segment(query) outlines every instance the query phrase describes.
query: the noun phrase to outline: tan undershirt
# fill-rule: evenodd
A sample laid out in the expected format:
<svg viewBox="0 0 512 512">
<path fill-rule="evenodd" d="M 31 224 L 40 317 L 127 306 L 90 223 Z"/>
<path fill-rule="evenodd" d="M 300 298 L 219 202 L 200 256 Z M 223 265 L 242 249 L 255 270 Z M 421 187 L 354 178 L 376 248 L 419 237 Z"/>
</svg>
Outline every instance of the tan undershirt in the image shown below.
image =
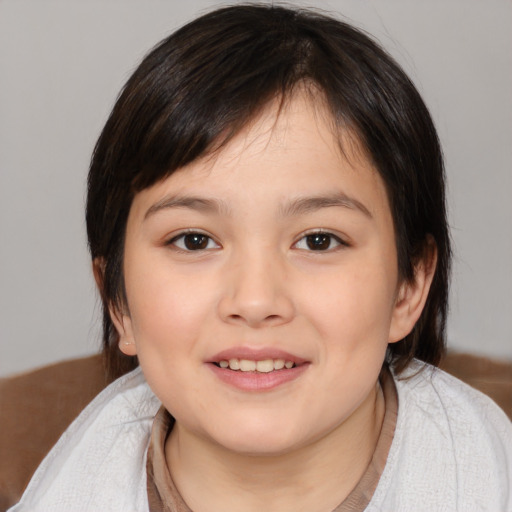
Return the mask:
<svg viewBox="0 0 512 512">
<path fill-rule="evenodd" d="M 172 479 L 167 466 L 165 456 L 165 442 L 174 424 L 174 420 L 164 407 L 161 407 L 154 419 L 147 459 L 147 485 L 148 499 L 150 512 L 192 512 L 180 495 Z M 385 412 L 382 426 L 373 456 L 364 474 L 351 492 L 341 504 L 331 512 L 350 512 L 363 511 L 370 501 L 372 497 L 385 466 L 388 454 L 394 434 L 398 409 L 398 399 L 395 384 L 389 370 L 386 366 L 381 373 L 380 381 L 385 402 Z"/>
</svg>

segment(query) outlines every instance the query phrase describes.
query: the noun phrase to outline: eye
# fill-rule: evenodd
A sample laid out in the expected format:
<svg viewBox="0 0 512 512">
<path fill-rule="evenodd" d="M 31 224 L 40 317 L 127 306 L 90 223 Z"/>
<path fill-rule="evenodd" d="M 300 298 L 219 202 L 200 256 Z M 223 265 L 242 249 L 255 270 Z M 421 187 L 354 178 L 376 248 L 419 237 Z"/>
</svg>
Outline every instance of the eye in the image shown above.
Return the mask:
<svg viewBox="0 0 512 512">
<path fill-rule="evenodd" d="M 307 235 L 301 238 L 294 246 L 296 248 L 301 250 L 316 251 L 328 251 L 336 248 L 340 246 L 345 246 L 349 245 L 338 237 L 330 233 L 324 232 L 315 232 Z"/>
<path fill-rule="evenodd" d="M 199 251 L 219 248 L 220 247 L 211 237 L 199 232 L 190 232 L 186 233 L 183 233 L 171 239 L 168 243 L 168 245 L 172 245 L 184 251 Z"/>
</svg>

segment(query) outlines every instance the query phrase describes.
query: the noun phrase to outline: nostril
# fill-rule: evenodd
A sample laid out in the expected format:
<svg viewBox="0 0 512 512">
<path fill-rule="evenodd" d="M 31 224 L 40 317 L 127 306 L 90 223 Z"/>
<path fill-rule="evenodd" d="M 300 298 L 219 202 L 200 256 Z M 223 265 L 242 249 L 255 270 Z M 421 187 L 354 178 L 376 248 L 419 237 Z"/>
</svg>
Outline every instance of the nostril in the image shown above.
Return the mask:
<svg viewBox="0 0 512 512">
<path fill-rule="evenodd" d="M 254 297 L 253 294 L 246 294 L 245 299 L 242 295 L 234 296 L 224 296 L 220 301 L 218 307 L 219 316 L 225 321 L 239 325 L 246 324 L 251 327 L 265 326 L 269 327 L 288 322 L 294 317 L 294 309 L 292 303 L 284 297 L 272 297 L 262 298 Z"/>
</svg>

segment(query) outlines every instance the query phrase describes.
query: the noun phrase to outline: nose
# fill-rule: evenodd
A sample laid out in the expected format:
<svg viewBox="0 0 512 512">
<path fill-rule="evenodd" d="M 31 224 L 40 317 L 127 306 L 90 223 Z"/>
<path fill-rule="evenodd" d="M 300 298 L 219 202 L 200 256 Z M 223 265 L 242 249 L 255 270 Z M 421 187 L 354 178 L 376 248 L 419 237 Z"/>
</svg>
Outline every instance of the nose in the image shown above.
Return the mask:
<svg viewBox="0 0 512 512">
<path fill-rule="evenodd" d="M 222 297 L 219 302 L 219 313 L 223 321 L 228 323 L 248 326 L 252 328 L 271 327 L 288 323 L 294 317 L 294 305 L 288 287 L 285 265 L 277 255 L 263 254 L 259 252 L 241 256 L 227 265 Z"/>
</svg>

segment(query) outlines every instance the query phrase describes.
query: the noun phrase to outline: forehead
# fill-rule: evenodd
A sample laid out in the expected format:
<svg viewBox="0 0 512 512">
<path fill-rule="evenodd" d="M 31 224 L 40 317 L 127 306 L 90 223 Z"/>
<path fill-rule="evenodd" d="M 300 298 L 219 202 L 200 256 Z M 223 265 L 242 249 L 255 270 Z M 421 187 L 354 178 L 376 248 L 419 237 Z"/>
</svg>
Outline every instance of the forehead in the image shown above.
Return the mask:
<svg viewBox="0 0 512 512">
<path fill-rule="evenodd" d="M 370 161 L 356 136 L 347 130 L 338 129 L 320 94 L 300 91 L 283 101 L 276 100 L 268 105 L 235 136 L 219 148 L 183 167 L 155 185 L 139 193 L 135 198 L 132 208 L 142 214 L 144 209 L 171 195 L 211 196 L 221 199 L 222 203 L 240 207 L 256 204 L 281 208 L 286 201 L 304 196 L 324 196 L 339 193 L 347 195 L 364 204 L 370 213 L 389 209 L 386 192 L 382 179 Z"/>
</svg>

